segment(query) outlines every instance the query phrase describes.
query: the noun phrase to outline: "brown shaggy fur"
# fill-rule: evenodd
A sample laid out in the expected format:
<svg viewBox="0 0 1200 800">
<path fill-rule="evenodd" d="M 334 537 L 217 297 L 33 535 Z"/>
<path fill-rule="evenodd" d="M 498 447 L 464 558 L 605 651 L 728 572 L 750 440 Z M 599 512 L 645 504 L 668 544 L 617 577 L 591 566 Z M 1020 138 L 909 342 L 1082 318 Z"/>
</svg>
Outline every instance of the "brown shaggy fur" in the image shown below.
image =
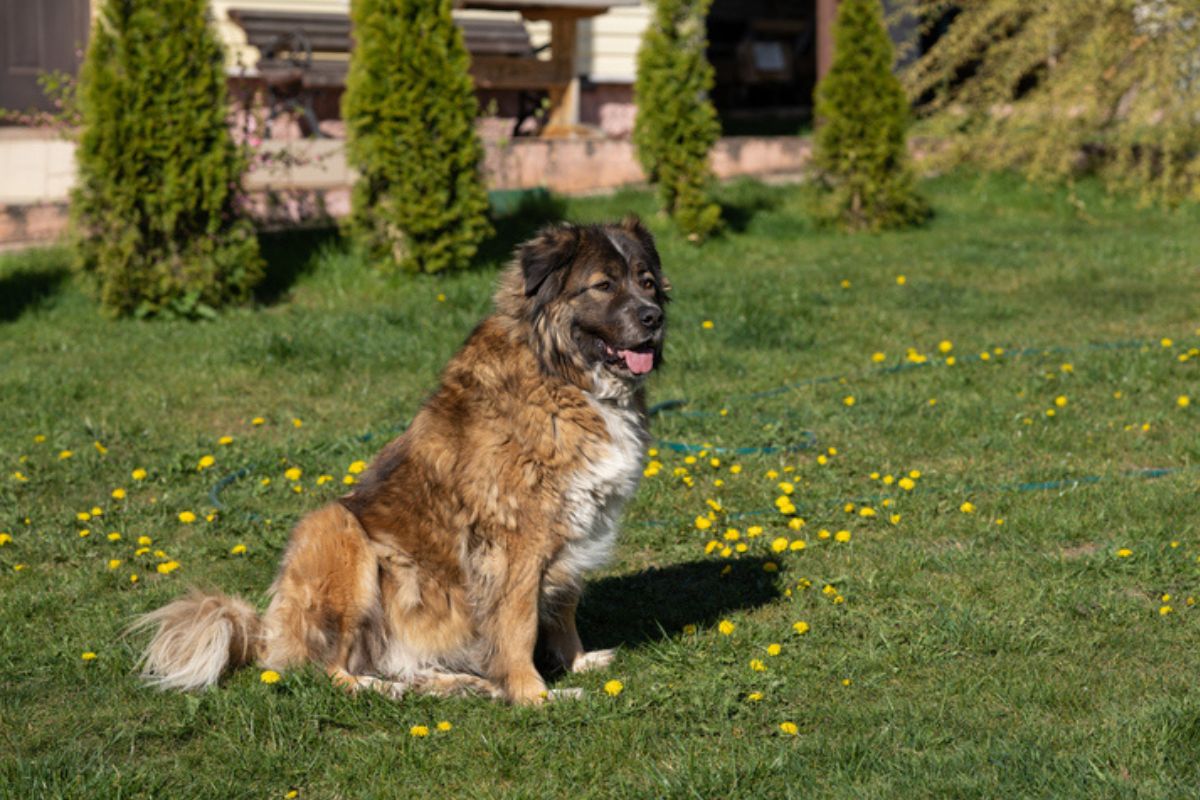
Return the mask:
<svg viewBox="0 0 1200 800">
<path fill-rule="evenodd" d="M 646 439 L 643 378 L 661 359 L 667 286 L 650 233 L 632 217 L 619 225 L 550 227 L 519 249 L 515 263 L 501 276 L 493 314 L 482 321 L 444 370 L 440 385 L 405 433 L 383 448 L 352 493 L 304 517 L 294 530 L 261 620 L 245 602 L 220 595 L 192 594 L 140 619 L 139 625 L 159 629 L 144 655 L 145 675 L 163 687 L 188 689 L 215 683 L 226 669 L 251 661 L 279 671 L 311 660 L 347 688 L 369 687 L 398 697 L 409 689 L 441 694 L 477 692 L 519 703 L 540 703 L 548 694 L 533 659 L 537 641 L 566 670 L 606 666 L 612 652 L 585 653 L 574 620 L 584 570 L 598 566 L 608 556 L 620 508 L 636 488 Z"/>
</svg>

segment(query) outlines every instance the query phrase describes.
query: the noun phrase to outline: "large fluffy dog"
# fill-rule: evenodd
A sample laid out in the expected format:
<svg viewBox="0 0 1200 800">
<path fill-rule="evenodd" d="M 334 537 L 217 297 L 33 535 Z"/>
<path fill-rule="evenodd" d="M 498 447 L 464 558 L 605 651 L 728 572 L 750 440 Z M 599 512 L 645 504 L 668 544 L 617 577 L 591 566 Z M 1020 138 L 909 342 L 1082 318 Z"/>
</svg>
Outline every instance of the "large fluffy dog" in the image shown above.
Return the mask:
<svg viewBox="0 0 1200 800">
<path fill-rule="evenodd" d="M 144 656 L 145 674 L 159 686 L 186 689 L 214 684 L 226 669 L 251 661 L 278 670 L 312 660 L 347 688 L 369 687 L 400 697 L 407 689 L 435 693 L 477 692 L 521 703 L 540 703 L 548 693 L 534 662 L 535 644 L 569 671 L 607 665 L 612 651 L 584 652 L 574 621 L 583 573 L 602 564 L 613 548 L 618 514 L 636 489 L 647 439 L 643 381 L 661 359 L 668 288 L 652 238 L 639 221 L 631 218 L 618 225 L 551 227 L 520 247 L 495 294 L 495 312 L 480 324 L 445 368 L 439 387 L 403 434 L 385 447 L 351 493 L 303 518 L 293 532 L 262 618 L 245 601 L 222 595 L 191 594 L 141 618 L 139 624 L 158 629 Z"/>
</svg>

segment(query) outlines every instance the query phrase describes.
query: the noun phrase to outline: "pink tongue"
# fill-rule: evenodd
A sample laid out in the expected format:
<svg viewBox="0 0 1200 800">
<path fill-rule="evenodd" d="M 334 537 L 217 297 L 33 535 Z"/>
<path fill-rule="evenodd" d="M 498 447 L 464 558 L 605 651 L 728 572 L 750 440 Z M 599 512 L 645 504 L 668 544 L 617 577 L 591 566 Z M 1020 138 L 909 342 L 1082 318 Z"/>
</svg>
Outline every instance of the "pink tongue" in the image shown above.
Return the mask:
<svg viewBox="0 0 1200 800">
<path fill-rule="evenodd" d="M 653 366 L 654 355 L 652 351 L 640 352 L 621 350 L 617 352 L 624 360 L 630 371 L 637 375 L 645 374 L 652 370 Z"/>
</svg>

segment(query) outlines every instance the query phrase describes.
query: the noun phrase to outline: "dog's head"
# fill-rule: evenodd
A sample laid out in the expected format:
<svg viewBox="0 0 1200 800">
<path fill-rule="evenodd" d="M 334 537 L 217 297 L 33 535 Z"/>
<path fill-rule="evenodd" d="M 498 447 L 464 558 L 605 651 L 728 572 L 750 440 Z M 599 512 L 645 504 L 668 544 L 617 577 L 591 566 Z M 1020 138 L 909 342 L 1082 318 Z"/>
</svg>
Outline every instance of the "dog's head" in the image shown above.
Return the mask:
<svg viewBox="0 0 1200 800">
<path fill-rule="evenodd" d="M 628 386 L 636 384 L 661 363 L 665 328 L 664 308 L 668 300 L 669 283 L 664 275 L 652 235 L 636 217 L 629 217 L 619 224 L 578 226 L 565 223 L 545 229 L 517 250 L 517 261 L 510 276 L 510 310 L 531 323 L 540 357 L 553 370 L 581 383 L 598 378 Z"/>
</svg>

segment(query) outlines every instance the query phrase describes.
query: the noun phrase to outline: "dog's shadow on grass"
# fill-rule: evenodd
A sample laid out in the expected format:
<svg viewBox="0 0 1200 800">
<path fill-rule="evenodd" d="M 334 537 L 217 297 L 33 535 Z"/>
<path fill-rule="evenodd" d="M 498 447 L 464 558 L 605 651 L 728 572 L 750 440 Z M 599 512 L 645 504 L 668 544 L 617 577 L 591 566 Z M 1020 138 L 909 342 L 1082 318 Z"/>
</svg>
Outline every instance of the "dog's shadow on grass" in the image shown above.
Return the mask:
<svg viewBox="0 0 1200 800">
<path fill-rule="evenodd" d="M 677 635 L 689 624 L 700 629 L 711 626 L 730 613 L 764 606 L 781 596 L 774 576 L 763 569 L 766 559 L 744 558 L 735 562 L 710 560 L 686 562 L 625 575 L 602 578 L 587 585 L 579 610 L 579 626 L 585 645 L 590 649 L 621 646 L 632 647 Z M 720 574 L 726 565 L 733 567 L 727 575 Z"/>
</svg>

